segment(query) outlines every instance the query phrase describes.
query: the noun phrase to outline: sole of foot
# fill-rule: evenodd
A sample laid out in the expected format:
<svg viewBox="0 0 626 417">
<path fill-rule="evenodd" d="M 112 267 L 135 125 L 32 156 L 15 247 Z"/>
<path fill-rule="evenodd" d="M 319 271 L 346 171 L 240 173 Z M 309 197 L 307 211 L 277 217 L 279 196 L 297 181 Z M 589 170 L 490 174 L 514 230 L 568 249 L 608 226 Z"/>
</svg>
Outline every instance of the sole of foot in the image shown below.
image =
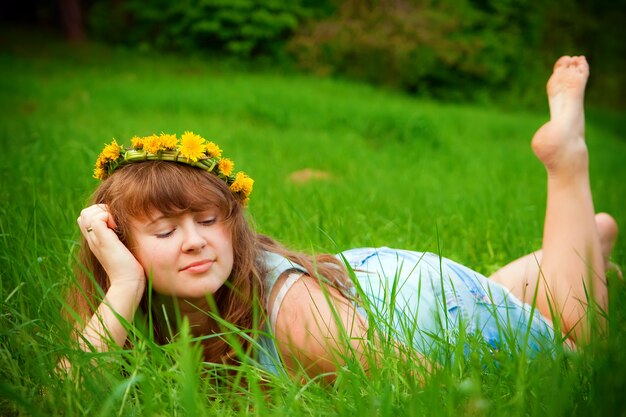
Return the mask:
<svg viewBox="0 0 626 417">
<path fill-rule="evenodd" d="M 587 149 L 584 138 L 584 95 L 586 84 L 589 74 L 589 68 L 584 57 L 570 57 L 566 56 L 559 59 L 554 66 L 554 70 L 547 84 L 547 91 L 550 110 L 550 121 L 542 126 L 533 137 L 532 144 L 533 151 L 541 162 L 545 165 L 549 175 L 561 176 L 587 172 Z"/>
</svg>

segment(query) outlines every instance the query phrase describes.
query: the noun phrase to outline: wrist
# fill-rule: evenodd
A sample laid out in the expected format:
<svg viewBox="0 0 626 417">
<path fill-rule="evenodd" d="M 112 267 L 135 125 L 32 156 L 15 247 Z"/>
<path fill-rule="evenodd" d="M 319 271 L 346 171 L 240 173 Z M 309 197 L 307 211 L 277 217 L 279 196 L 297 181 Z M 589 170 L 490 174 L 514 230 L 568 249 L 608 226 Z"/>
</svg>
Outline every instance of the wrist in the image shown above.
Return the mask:
<svg viewBox="0 0 626 417">
<path fill-rule="evenodd" d="M 120 297 L 127 297 L 131 298 L 135 301 L 136 305 L 141 299 L 145 290 L 145 278 L 142 277 L 141 279 L 136 279 L 118 280 L 112 283 L 107 292 L 107 298 L 113 298 L 117 299 Z"/>
</svg>

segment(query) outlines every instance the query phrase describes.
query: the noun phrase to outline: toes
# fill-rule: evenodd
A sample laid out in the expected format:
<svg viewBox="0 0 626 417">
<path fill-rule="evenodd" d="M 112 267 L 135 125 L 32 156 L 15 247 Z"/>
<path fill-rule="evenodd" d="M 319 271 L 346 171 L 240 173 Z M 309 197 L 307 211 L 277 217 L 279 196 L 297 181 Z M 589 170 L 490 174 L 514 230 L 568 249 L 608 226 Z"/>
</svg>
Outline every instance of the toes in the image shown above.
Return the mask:
<svg viewBox="0 0 626 417">
<path fill-rule="evenodd" d="M 548 82 L 547 86 L 548 96 L 551 97 L 565 90 L 578 91 L 581 87 L 584 88 L 585 82 L 589 74 L 589 67 L 584 56 L 577 56 L 573 57 L 567 56 L 562 56 L 555 64 L 554 71 Z"/>
<path fill-rule="evenodd" d="M 584 56 L 580 56 L 578 57 L 577 58 L 577 69 L 579 73 L 584 74 L 588 73 L 589 71 L 589 66 Z"/>
<path fill-rule="evenodd" d="M 555 72 L 560 69 L 568 67 L 570 63 L 572 58 L 569 56 L 561 56 L 556 62 L 554 66 L 554 70 Z"/>
<path fill-rule="evenodd" d="M 573 56 L 575 57 L 567 56 L 561 56 L 556 62 L 554 66 L 554 73 L 559 72 L 563 70 L 572 69 L 576 70 L 579 73 L 588 73 L 589 67 L 585 57 L 583 56 Z"/>
</svg>

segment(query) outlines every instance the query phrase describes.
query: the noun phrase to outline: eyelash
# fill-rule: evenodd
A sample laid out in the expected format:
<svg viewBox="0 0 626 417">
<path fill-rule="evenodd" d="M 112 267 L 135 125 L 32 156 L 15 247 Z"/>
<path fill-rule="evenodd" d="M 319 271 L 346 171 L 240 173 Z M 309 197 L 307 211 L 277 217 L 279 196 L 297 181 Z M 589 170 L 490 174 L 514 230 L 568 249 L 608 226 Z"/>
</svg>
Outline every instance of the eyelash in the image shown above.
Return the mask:
<svg viewBox="0 0 626 417">
<path fill-rule="evenodd" d="M 160 239 L 169 237 L 170 236 L 171 236 L 176 229 L 172 229 L 171 231 L 165 233 L 157 234 L 155 236 Z"/>
<path fill-rule="evenodd" d="M 215 224 L 217 220 L 216 217 L 211 217 L 211 218 L 198 222 L 201 223 L 202 225 L 209 226 Z"/>
<path fill-rule="evenodd" d="M 216 223 L 217 220 L 216 217 L 210 217 L 212 218 L 205 220 L 197 222 L 204 226 L 210 226 Z M 158 238 L 161 239 L 166 238 L 172 235 L 176 228 L 175 228 L 170 231 L 163 233 L 154 235 Z"/>
</svg>

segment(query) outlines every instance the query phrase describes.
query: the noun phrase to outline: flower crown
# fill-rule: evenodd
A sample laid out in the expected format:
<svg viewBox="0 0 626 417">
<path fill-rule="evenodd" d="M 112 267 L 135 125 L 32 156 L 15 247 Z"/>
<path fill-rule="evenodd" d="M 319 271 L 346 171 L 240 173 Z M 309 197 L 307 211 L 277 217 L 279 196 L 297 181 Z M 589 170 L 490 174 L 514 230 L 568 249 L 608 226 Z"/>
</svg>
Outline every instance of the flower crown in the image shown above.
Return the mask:
<svg viewBox="0 0 626 417">
<path fill-rule="evenodd" d="M 215 143 L 211 142 L 192 132 L 185 131 L 180 140 L 173 134 L 165 134 L 142 137 L 135 136 L 131 139 L 132 147 L 127 147 L 117 144 L 115 139 L 109 144 L 104 147 L 97 160 L 93 175 L 95 179 L 103 180 L 107 178 L 118 168 L 127 164 L 151 160 L 171 161 L 186 164 L 209 172 L 226 182 L 232 192 L 246 205 L 253 187 L 254 180 L 241 171 L 232 176 L 234 165 L 232 160 L 221 157 L 222 151 Z"/>
</svg>

